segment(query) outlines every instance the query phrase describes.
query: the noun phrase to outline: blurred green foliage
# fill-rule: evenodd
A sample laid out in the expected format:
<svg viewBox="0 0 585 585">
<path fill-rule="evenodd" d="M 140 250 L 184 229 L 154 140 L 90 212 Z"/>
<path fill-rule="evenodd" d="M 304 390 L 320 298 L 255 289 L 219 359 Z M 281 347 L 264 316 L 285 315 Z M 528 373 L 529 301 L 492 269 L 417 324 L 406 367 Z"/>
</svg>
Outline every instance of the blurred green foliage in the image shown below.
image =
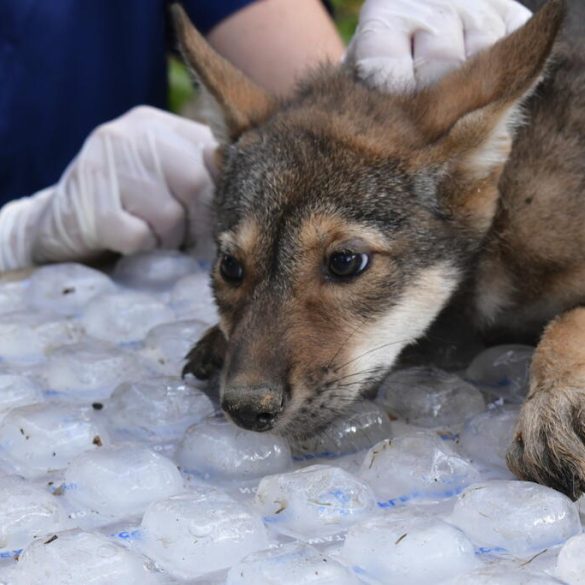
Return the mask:
<svg viewBox="0 0 585 585">
<path fill-rule="evenodd" d="M 170 57 L 168 70 L 169 72 L 169 87 L 168 96 L 169 108 L 172 112 L 179 113 L 185 105 L 194 96 L 194 90 L 189 75 L 184 66 L 176 57 Z M 353 33 L 357 23 L 360 8 L 364 0 L 331 0 L 334 10 L 335 21 L 341 36 L 347 44 Z"/>
</svg>

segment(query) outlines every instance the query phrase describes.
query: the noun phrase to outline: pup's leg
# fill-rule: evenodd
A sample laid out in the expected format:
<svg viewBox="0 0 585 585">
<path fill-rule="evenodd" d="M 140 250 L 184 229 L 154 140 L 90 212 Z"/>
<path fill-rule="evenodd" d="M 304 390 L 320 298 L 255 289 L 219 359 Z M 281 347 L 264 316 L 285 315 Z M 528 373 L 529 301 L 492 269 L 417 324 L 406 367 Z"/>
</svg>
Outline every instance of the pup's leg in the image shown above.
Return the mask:
<svg viewBox="0 0 585 585">
<path fill-rule="evenodd" d="M 510 469 L 521 478 L 545 484 L 557 489 L 576 499 L 585 489 L 585 308 L 576 308 L 558 317 L 547 326 L 535 353 L 531 371 L 530 391 L 521 411 L 514 440 L 508 452 L 507 459 Z"/>
<path fill-rule="evenodd" d="M 214 326 L 208 330 L 193 348 L 189 352 L 186 357 L 187 362 L 182 371 L 183 376 L 190 373 L 200 380 L 207 380 L 219 372 L 222 368 L 226 350 L 227 342 L 219 326 Z"/>
</svg>

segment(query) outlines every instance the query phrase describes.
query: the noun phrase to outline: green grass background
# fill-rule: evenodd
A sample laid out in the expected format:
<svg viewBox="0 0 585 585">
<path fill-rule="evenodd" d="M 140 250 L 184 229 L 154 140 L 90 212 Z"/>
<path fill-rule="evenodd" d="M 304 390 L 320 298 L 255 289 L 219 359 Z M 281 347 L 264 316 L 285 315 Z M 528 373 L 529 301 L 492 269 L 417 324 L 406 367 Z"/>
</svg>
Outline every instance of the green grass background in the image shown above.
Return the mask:
<svg viewBox="0 0 585 585">
<path fill-rule="evenodd" d="M 178 114 L 185 105 L 194 95 L 194 91 L 188 74 L 183 65 L 178 59 L 171 57 L 169 60 L 169 94 L 168 98 L 170 110 Z M 355 29 L 360 8 L 364 0 L 331 0 L 335 12 L 334 16 L 337 27 L 343 39 L 347 43 L 351 37 Z"/>
</svg>

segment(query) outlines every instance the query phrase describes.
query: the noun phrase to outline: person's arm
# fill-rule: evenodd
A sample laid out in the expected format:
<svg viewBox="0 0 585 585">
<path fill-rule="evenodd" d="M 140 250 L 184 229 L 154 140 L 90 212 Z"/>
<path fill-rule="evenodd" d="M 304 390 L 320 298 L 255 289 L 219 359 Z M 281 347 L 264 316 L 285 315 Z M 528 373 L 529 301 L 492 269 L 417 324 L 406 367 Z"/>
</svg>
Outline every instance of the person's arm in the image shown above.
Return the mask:
<svg viewBox="0 0 585 585">
<path fill-rule="evenodd" d="M 332 21 L 320 0 L 259 0 L 230 15 L 211 30 L 207 37 L 211 45 L 220 53 L 260 85 L 278 95 L 285 94 L 307 69 L 326 59 L 336 63 L 342 60 L 344 45 Z"/>
</svg>

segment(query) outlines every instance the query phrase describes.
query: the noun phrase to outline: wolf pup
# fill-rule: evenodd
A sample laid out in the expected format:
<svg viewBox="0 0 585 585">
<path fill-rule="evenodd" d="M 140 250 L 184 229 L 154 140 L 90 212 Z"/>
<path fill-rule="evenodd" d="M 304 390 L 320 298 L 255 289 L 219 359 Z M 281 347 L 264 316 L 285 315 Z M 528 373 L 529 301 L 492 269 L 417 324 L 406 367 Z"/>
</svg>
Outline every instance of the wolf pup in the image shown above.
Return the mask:
<svg viewBox="0 0 585 585">
<path fill-rule="evenodd" d="M 555 41 L 565 14 L 564 1 L 550 0 L 526 25 L 430 87 L 414 92 L 381 93 L 359 80 L 350 66 L 325 65 L 305 80 L 288 100 L 274 99 L 215 53 L 192 27 L 181 8 L 174 6 L 175 23 L 183 56 L 202 87 L 209 123 L 221 145 L 215 156 L 219 179 L 215 196 L 217 259 L 211 275 L 221 323 L 208 331 L 190 353 L 185 370 L 204 380 L 220 370 L 220 396 L 223 409 L 239 426 L 257 431 L 271 430 L 290 436 L 310 436 L 342 413 L 351 402 L 375 389 L 404 347 L 419 338 L 465 283 L 470 291 L 461 310 L 472 310 L 476 327 L 506 329 L 515 334 L 541 336 L 532 365 L 530 391 L 521 413 L 507 462 L 519 477 L 547 484 L 576 498 L 585 488 L 585 307 L 585 220 L 585 53 Z"/>
</svg>

